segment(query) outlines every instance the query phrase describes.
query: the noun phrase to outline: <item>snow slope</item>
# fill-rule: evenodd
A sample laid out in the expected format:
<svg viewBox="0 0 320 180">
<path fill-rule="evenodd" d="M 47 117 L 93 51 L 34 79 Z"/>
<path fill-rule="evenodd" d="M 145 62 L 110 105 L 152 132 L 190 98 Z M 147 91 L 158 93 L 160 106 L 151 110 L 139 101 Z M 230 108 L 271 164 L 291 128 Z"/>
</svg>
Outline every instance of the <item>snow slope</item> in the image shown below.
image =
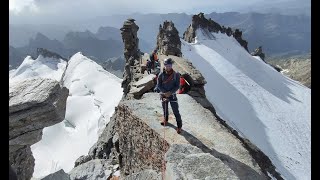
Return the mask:
<svg viewBox="0 0 320 180">
<path fill-rule="evenodd" d="M 218 115 L 243 136 L 259 147 L 271 160 L 276 167 L 276 170 L 286 179 L 311 179 L 311 90 L 298 82 L 290 79 L 275 70 L 270 66 L 265 63 L 258 57 L 253 57 L 232 37 L 219 33 L 214 33 L 208 37 L 206 32 L 199 28 L 196 32 L 196 39 L 195 43 L 188 43 L 182 39 L 182 49 L 183 57 L 191 61 L 196 68 L 201 71 L 207 82 L 205 86 L 206 94 L 208 99 L 214 106 Z"/>
<path fill-rule="evenodd" d="M 43 129 L 42 140 L 31 146 L 32 153 L 35 159 L 35 165 L 33 178 L 40 178 L 57 171 L 62 168 L 65 172 L 69 172 L 73 168 L 75 160 L 82 155 L 87 155 L 88 151 L 97 140 L 100 134 L 112 115 L 122 96 L 121 79 L 106 71 L 98 64 L 79 53 L 70 58 L 63 80 L 65 85 L 69 90 L 69 96 L 67 99 L 65 119 L 60 123 Z M 31 63 L 31 58 L 26 58 L 19 68 L 13 72 L 19 75 L 11 77 L 11 81 L 18 79 L 38 76 L 61 80 L 64 69 L 60 66 L 56 69 L 48 69 L 47 66 L 55 66 L 51 63 L 40 58 Z M 60 62 L 66 65 L 66 62 Z"/>
<path fill-rule="evenodd" d="M 22 63 L 17 69 L 9 71 L 9 82 L 11 82 L 27 78 L 38 77 L 49 78 L 54 79 L 58 81 L 60 81 L 62 75 L 66 68 L 67 62 L 61 59 L 52 58 L 44 57 L 40 54 L 37 59 L 33 60 L 31 56 L 27 56 Z"/>
</svg>

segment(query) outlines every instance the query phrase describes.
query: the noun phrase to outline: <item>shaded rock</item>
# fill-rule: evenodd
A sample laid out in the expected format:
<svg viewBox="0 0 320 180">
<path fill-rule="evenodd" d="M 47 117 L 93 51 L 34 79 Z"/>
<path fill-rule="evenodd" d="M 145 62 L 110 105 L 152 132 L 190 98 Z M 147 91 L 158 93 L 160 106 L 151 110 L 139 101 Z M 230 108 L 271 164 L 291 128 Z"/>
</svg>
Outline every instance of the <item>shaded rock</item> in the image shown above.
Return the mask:
<svg viewBox="0 0 320 180">
<path fill-rule="evenodd" d="M 9 180 L 17 180 L 17 177 L 16 173 L 11 166 L 9 162 Z"/>
<path fill-rule="evenodd" d="M 60 170 L 54 173 L 50 174 L 47 176 L 41 179 L 42 180 L 70 180 L 69 175 L 70 174 L 65 173 L 63 169 L 60 169 Z"/>
<path fill-rule="evenodd" d="M 85 163 L 93 159 L 92 158 L 91 156 L 87 156 L 83 155 L 79 157 L 75 162 L 75 163 L 74 167 L 78 167 L 77 166 Z"/>
<path fill-rule="evenodd" d="M 255 50 L 255 51 L 250 54 L 253 56 L 259 56 L 264 62 L 265 60 L 265 55 L 262 51 L 262 46 L 260 46 L 256 49 Z"/>
<path fill-rule="evenodd" d="M 94 160 L 89 161 L 74 168 L 69 172 L 71 180 L 105 180 L 112 177 L 112 170 L 113 166 L 111 165 L 110 161 L 98 159 L 94 159 Z"/>
<path fill-rule="evenodd" d="M 228 35 L 229 36 L 233 35 L 233 36 L 239 43 L 242 46 L 248 51 L 248 42 L 243 39 L 242 38 L 242 33 L 243 32 L 238 29 L 237 29 L 233 32 L 231 28 L 227 27 L 221 26 L 210 18 L 206 19 L 203 13 L 199 13 L 198 15 L 193 15 L 192 20 L 192 22 L 184 33 L 183 35 L 183 39 L 188 42 L 190 43 L 195 41 L 195 37 L 196 35 L 195 33 L 197 29 L 202 29 L 203 33 L 210 39 L 214 39 L 214 37 L 211 33 L 211 32 L 218 33 L 219 31 Z"/>
<path fill-rule="evenodd" d="M 161 54 L 178 56 L 180 57 L 182 56 L 181 49 L 181 43 L 178 30 L 175 27 L 173 22 L 171 21 L 165 21 L 163 24 L 163 26 L 160 25 L 159 30 L 159 32 L 157 36 L 157 48 L 160 52 Z"/>
<path fill-rule="evenodd" d="M 13 169 L 15 170 L 19 179 L 29 179 L 32 177 L 34 164 L 34 159 L 31 152 L 30 146 L 40 140 L 42 135 L 42 129 L 60 122 L 65 118 L 66 100 L 68 96 L 68 89 L 60 86 L 59 82 L 51 79 L 36 78 L 34 79 L 28 79 L 11 83 L 9 85 L 9 160 Z"/>
<path fill-rule="evenodd" d="M 12 152 L 9 145 L 9 152 L 10 150 L 9 156 L 9 160 L 11 164 L 11 166 L 14 172 L 16 172 L 16 175 L 19 180 L 28 180 L 31 178 L 34 171 L 34 162 L 35 160 L 32 154 L 30 146 L 23 146 L 17 150 L 13 151 Z"/>
<path fill-rule="evenodd" d="M 43 48 L 37 48 L 37 58 L 40 54 L 41 55 L 44 57 L 59 59 L 62 59 L 66 61 L 68 60 L 65 58 L 64 58 L 58 54 L 56 53 Z"/>
<path fill-rule="evenodd" d="M 194 146 L 185 144 L 173 144 L 170 148 L 166 154 L 166 158 L 167 162 L 166 167 L 166 177 L 170 177 L 170 179 L 235 179 L 233 180 L 239 179 L 233 171 L 219 159 L 212 156 L 209 153 L 205 153 L 200 149 Z"/>
<path fill-rule="evenodd" d="M 144 170 L 140 172 L 134 173 L 125 177 L 124 180 L 139 180 L 137 179 L 146 180 L 161 180 L 162 178 L 161 173 L 157 173 L 157 172 L 151 169 L 146 169 L 148 170 Z"/>
<path fill-rule="evenodd" d="M 222 30 L 222 27 L 217 23 L 210 18 L 209 20 L 204 17 L 204 13 L 200 13 L 197 15 L 193 15 L 192 18 L 192 22 L 184 33 L 183 35 L 183 39 L 189 43 L 194 42 L 196 34 L 195 33 L 198 28 L 205 29 L 209 31 L 210 32 L 216 32 L 216 33 Z"/>
<path fill-rule="evenodd" d="M 130 91 L 130 84 L 132 80 L 133 76 L 132 74 L 131 67 L 140 64 L 139 60 L 138 60 L 141 54 L 141 53 L 139 49 L 139 40 L 137 36 L 137 32 L 140 28 L 133 22 L 136 20 L 130 18 L 126 21 L 125 21 L 122 28 L 120 28 L 121 32 L 122 38 L 124 45 L 125 66 L 123 76 L 123 80 L 121 86 L 123 88 L 124 96 Z"/>
<path fill-rule="evenodd" d="M 238 29 L 236 29 L 233 34 L 233 37 L 238 41 L 241 46 L 245 48 L 247 52 L 249 52 L 248 48 L 247 45 L 248 47 L 248 42 L 246 40 L 242 39 L 242 31 L 241 31 Z"/>
<path fill-rule="evenodd" d="M 281 72 L 282 71 L 281 67 L 277 66 L 279 65 L 274 65 L 270 64 L 270 66 L 272 66 L 276 71 Z"/>
<path fill-rule="evenodd" d="M 128 60 L 132 55 L 135 59 L 139 57 L 139 53 L 140 55 L 138 44 L 139 46 L 139 40 L 137 36 L 137 32 L 139 29 L 139 27 L 133 22 L 136 20 L 132 19 L 127 19 L 129 20 L 125 21 L 122 28 L 120 28 L 123 42 L 124 44 L 124 55 L 126 60 Z"/>
</svg>

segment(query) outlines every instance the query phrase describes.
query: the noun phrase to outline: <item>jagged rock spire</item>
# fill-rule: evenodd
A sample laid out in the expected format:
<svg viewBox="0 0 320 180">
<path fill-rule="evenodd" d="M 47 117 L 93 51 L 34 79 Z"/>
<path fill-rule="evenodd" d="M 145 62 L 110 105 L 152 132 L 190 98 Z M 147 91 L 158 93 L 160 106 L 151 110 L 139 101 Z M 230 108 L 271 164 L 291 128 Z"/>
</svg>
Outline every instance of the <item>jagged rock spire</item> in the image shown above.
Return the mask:
<svg viewBox="0 0 320 180">
<path fill-rule="evenodd" d="M 122 28 L 120 28 L 123 41 L 124 45 L 124 55 L 126 60 L 130 60 L 129 59 L 132 55 L 135 59 L 139 57 L 139 50 L 138 43 L 139 45 L 139 40 L 137 36 L 137 32 L 139 29 L 139 27 L 135 24 L 134 19 L 128 18 L 124 23 Z"/>
<path fill-rule="evenodd" d="M 256 56 L 260 56 L 260 57 L 264 62 L 265 55 L 262 51 L 262 46 L 259 46 L 259 47 L 255 49 L 255 51 L 251 53 L 251 55 Z"/>
<path fill-rule="evenodd" d="M 133 78 L 133 73 L 132 75 L 131 68 L 132 66 L 136 66 L 141 63 L 140 62 L 139 60 L 141 52 L 140 52 L 138 44 L 139 44 L 139 40 L 137 36 L 137 32 L 140 28 L 135 24 L 134 19 L 128 18 L 124 23 L 122 28 L 120 28 L 123 41 L 124 45 L 124 54 L 126 63 L 125 64 L 125 68 L 123 76 L 122 86 L 124 94 L 125 97 L 130 90 L 130 84 Z"/>
<path fill-rule="evenodd" d="M 160 54 L 171 55 L 182 57 L 181 48 L 181 43 L 178 30 L 175 27 L 173 22 L 171 21 L 165 21 L 161 27 L 161 23 L 159 27 L 159 32 L 157 36 L 157 49 L 159 50 Z"/>
<path fill-rule="evenodd" d="M 188 42 L 194 42 L 196 34 L 195 35 L 195 31 L 199 28 L 206 29 L 210 32 L 213 32 L 218 33 L 219 31 L 228 35 L 229 36 L 233 35 L 233 36 L 240 44 L 242 46 L 248 51 L 248 50 L 247 46 L 248 42 L 242 39 L 242 31 L 238 30 L 240 29 L 235 29 L 234 33 L 230 27 L 227 27 L 221 26 L 210 18 L 208 19 L 205 18 L 203 13 L 200 12 L 198 15 L 193 15 L 192 20 L 192 22 L 184 33 L 183 35 L 183 39 Z"/>
</svg>

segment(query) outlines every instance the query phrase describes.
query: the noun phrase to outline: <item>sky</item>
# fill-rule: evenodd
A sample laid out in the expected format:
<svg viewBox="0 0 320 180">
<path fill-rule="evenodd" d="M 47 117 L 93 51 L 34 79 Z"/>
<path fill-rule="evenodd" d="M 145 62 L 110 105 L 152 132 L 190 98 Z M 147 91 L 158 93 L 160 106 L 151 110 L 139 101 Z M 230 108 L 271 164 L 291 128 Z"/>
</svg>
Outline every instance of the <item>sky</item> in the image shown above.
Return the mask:
<svg viewBox="0 0 320 180">
<path fill-rule="evenodd" d="M 221 12 L 236 11 L 240 9 L 245 9 L 249 7 L 267 3 L 271 6 L 280 2 L 285 2 L 303 4 L 307 1 L 310 5 L 310 0 L 270 0 L 267 2 L 263 0 L 248 0 L 244 1 L 234 0 L 214 1 L 210 0 L 203 0 L 199 1 L 191 0 L 161 0 L 156 1 L 144 0 L 98 0 L 9 0 L 9 12 L 11 20 L 31 21 L 29 20 L 40 21 L 47 20 L 48 22 L 55 21 L 62 21 L 71 20 L 69 21 L 80 20 L 86 18 L 90 19 L 90 18 L 98 16 L 106 16 L 116 14 L 123 14 L 140 13 L 144 14 L 149 13 L 179 13 L 196 14 L 200 12 L 208 13 L 215 12 Z"/>
<path fill-rule="evenodd" d="M 182 40 L 182 53 L 186 59 L 189 59 L 192 63 L 202 74 L 208 83 L 205 86 L 206 96 L 213 105 L 218 115 L 224 120 L 243 137 L 248 139 L 267 155 L 275 166 L 277 171 L 286 179 L 296 179 L 305 180 L 311 178 L 311 90 L 300 83 L 289 78 L 283 75 L 257 57 L 250 55 L 234 38 L 220 33 L 218 34 L 214 33 L 215 39 L 211 40 L 204 31 L 198 29 L 196 32 L 196 38 L 195 43 L 187 43 Z"/>
</svg>

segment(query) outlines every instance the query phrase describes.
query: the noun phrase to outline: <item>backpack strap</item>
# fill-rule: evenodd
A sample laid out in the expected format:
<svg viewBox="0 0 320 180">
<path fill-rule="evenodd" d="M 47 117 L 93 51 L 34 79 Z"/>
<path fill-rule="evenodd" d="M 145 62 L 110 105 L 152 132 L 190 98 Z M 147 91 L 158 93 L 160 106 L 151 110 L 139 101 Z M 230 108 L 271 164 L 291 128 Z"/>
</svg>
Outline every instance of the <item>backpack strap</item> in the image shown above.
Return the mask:
<svg viewBox="0 0 320 180">
<path fill-rule="evenodd" d="M 173 69 L 173 73 L 168 77 L 166 81 L 164 81 L 164 76 L 162 72 L 162 78 L 161 76 L 162 80 L 162 83 L 165 84 L 169 82 L 169 81 L 173 79 L 175 82 L 176 78 L 176 73 Z"/>
</svg>

